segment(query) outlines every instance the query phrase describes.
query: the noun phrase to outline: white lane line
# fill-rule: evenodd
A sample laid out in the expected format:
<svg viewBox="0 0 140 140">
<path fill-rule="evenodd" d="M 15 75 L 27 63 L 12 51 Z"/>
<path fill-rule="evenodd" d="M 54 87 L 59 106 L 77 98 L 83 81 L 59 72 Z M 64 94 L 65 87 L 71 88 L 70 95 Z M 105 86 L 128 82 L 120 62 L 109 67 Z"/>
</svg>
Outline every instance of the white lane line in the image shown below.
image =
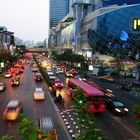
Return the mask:
<svg viewBox="0 0 140 140">
<path fill-rule="evenodd" d="M 112 118 L 115 120 L 122 126 L 127 130 L 134 135 L 134 136 L 139 137 L 138 135 L 126 126 L 120 121 L 116 118 Z"/>
</svg>

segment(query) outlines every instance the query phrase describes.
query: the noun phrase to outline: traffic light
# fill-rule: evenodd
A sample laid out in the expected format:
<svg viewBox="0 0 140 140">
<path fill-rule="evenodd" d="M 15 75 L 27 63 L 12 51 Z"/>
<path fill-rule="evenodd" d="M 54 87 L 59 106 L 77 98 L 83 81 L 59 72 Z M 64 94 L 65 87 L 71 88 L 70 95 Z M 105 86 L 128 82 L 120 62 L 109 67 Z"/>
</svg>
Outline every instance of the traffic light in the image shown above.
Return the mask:
<svg viewBox="0 0 140 140">
<path fill-rule="evenodd" d="M 79 104 L 83 104 L 83 100 L 79 100 Z"/>
</svg>

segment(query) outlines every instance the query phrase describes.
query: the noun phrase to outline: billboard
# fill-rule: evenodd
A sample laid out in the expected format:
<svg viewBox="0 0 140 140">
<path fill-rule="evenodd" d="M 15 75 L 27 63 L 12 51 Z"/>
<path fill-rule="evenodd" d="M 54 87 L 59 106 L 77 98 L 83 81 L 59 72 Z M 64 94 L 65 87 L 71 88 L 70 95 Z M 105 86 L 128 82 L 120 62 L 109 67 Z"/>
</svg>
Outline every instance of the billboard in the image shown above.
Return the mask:
<svg viewBox="0 0 140 140">
<path fill-rule="evenodd" d="M 63 29 L 62 29 L 60 33 L 58 33 L 57 40 L 58 46 L 64 46 L 66 48 L 71 48 L 72 49 L 74 45 L 75 40 L 74 37 L 75 36 L 74 33 L 74 24 L 73 23 L 71 24 Z"/>
<path fill-rule="evenodd" d="M 140 18 L 136 18 L 134 19 L 133 19 L 132 23 L 132 27 L 133 31 L 140 31 Z"/>
</svg>

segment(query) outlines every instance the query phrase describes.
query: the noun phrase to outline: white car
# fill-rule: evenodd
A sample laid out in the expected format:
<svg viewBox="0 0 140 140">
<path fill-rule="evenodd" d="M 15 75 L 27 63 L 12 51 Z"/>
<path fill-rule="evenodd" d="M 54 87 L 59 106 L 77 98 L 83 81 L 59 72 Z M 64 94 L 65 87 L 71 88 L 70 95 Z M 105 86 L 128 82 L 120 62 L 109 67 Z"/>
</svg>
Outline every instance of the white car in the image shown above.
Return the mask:
<svg viewBox="0 0 140 140">
<path fill-rule="evenodd" d="M 4 91 L 6 87 L 4 83 L 2 82 L 0 82 L 0 91 Z"/>
<path fill-rule="evenodd" d="M 44 92 L 42 88 L 35 88 L 34 95 L 34 100 L 44 100 L 45 98 Z"/>
<path fill-rule="evenodd" d="M 62 74 L 63 72 L 64 71 L 60 68 L 57 68 L 56 71 L 57 74 Z"/>
<path fill-rule="evenodd" d="M 55 80 L 56 78 L 55 74 L 53 73 L 49 74 L 48 75 L 51 80 Z"/>
<path fill-rule="evenodd" d="M 11 72 L 5 72 L 5 78 L 9 78 L 12 77 L 12 76 Z"/>
<path fill-rule="evenodd" d="M 32 70 L 33 72 L 37 72 L 38 70 L 38 68 L 37 67 L 33 67 Z"/>
<path fill-rule="evenodd" d="M 48 75 L 51 74 L 55 73 L 51 70 L 47 70 Z"/>
</svg>

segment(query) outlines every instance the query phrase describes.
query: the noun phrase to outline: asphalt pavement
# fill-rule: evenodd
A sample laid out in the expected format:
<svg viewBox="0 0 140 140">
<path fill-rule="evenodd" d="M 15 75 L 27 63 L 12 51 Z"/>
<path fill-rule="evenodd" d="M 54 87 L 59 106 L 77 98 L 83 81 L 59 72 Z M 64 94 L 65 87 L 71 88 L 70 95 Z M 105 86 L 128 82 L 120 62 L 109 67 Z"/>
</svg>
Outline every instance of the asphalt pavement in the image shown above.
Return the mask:
<svg viewBox="0 0 140 140">
<path fill-rule="evenodd" d="M 0 136 L 9 135 L 11 135 L 15 137 L 15 140 L 22 140 L 21 136 L 19 135 L 18 128 L 18 123 L 17 121 L 13 122 L 4 121 L 2 117 L 2 113 L 5 107 L 9 100 L 14 99 L 18 99 L 22 101 L 23 103 L 23 113 L 33 121 L 36 123 L 37 120 L 42 117 L 47 116 L 51 117 L 54 121 L 56 129 L 57 127 L 58 135 L 60 140 L 66 140 L 71 139 L 71 138 L 67 132 L 67 129 L 66 129 L 63 121 L 62 120 L 60 113 L 58 109 L 53 102 L 53 101 L 49 94 L 50 94 L 47 89 L 47 85 L 46 85 L 45 81 L 40 82 L 35 82 L 34 75 L 31 68 L 28 66 L 26 66 L 22 75 L 21 73 L 20 83 L 19 87 L 11 87 L 10 82 L 11 82 L 11 78 L 9 78 L 5 79 L 4 77 L 0 77 L 0 81 L 4 81 L 2 82 L 6 83 L 6 89 L 5 91 L 0 93 L 0 105 L 1 103 L 0 112 L 0 125 L 1 123 L 0 132 Z M 45 101 L 34 101 L 33 96 L 33 94 L 35 87 L 42 87 L 45 93 Z"/>
</svg>

